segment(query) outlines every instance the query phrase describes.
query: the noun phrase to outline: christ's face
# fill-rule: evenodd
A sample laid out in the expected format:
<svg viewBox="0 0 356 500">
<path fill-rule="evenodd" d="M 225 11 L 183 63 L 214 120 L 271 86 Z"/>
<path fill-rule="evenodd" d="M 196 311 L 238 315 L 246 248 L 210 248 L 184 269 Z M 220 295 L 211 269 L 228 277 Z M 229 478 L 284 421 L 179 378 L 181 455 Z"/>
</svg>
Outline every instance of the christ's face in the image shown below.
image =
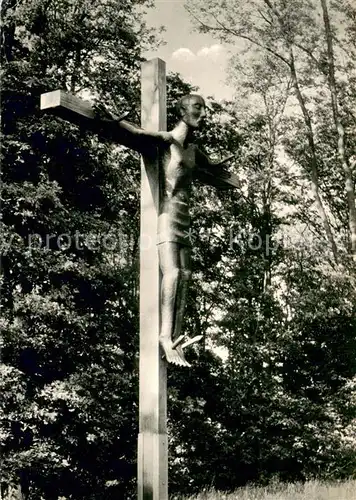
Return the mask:
<svg viewBox="0 0 356 500">
<path fill-rule="evenodd" d="M 205 103 L 202 97 L 198 96 L 191 96 L 184 104 L 184 112 L 182 118 L 185 123 L 189 126 L 193 128 L 199 128 L 200 124 L 206 115 L 206 110 Z"/>
</svg>

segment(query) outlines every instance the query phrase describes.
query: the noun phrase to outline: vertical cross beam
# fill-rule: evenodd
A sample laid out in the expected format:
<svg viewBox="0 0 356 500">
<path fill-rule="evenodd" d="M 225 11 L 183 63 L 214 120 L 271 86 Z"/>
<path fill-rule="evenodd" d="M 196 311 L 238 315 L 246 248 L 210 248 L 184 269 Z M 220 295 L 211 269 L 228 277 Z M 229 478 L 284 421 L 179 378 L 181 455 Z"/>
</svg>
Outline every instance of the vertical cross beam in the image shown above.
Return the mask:
<svg viewBox="0 0 356 500">
<path fill-rule="evenodd" d="M 143 157 L 141 167 L 141 216 L 140 239 L 140 351 L 139 374 L 139 426 L 138 449 L 138 500 L 168 500 L 168 445 L 166 421 L 167 395 L 167 383 L 166 362 L 161 359 L 159 344 L 160 314 L 160 284 L 161 280 L 156 242 L 159 207 L 159 154 L 152 157 Z M 141 64 L 141 127 L 152 130 L 166 130 L 166 85 L 165 62 L 157 58 Z"/>
</svg>

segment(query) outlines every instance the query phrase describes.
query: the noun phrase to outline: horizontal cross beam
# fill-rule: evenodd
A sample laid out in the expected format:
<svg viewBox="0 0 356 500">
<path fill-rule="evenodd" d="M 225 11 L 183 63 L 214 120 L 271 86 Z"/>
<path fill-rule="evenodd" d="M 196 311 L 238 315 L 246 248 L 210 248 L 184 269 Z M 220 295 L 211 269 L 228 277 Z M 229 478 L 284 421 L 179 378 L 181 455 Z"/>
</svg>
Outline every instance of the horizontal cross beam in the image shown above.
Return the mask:
<svg viewBox="0 0 356 500">
<path fill-rule="evenodd" d="M 56 90 L 41 95 L 40 109 L 50 114 L 59 117 L 86 129 L 99 134 L 100 136 L 135 150 L 138 151 L 139 147 L 137 143 L 124 129 L 120 127 L 118 122 L 114 120 L 100 118 L 95 111 L 93 105 L 88 101 L 82 99 L 74 95 L 62 90 Z M 125 119 L 121 121 L 125 124 Z"/>
</svg>

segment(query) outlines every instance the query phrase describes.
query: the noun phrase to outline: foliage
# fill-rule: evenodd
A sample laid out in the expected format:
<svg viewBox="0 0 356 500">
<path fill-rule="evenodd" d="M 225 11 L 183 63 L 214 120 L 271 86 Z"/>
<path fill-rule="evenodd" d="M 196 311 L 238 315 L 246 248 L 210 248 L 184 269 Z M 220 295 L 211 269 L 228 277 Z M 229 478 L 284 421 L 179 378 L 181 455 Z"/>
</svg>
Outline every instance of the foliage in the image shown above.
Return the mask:
<svg viewBox="0 0 356 500">
<path fill-rule="evenodd" d="M 64 2 L 5 2 L 2 7 L 5 38 L 3 76 L 2 246 L 3 250 L 2 271 L 3 383 L 8 395 L 4 402 L 2 439 L 3 477 L 4 485 L 20 483 L 25 498 L 56 498 L 61 495 L 70 498 L 112 498 L 125 495 L 134 487 L 136 438 L 137 267 L 138 224 L 137 211 L 139 184 L 138 158 L 116 149 L 68 123 L 39 114 L 39 94 L 59 87 L 90 92 L 105 99 L 104 89 L 109 85 L 126 107 L 134 107 L 137 95 L 140 38 L 146 31 L 135 22 L 135 3 L 101 2 L 91 3 L 80 0 Z M 132 86 L 122 86 L 123 79 L 132 78 Z"/>
</svg>

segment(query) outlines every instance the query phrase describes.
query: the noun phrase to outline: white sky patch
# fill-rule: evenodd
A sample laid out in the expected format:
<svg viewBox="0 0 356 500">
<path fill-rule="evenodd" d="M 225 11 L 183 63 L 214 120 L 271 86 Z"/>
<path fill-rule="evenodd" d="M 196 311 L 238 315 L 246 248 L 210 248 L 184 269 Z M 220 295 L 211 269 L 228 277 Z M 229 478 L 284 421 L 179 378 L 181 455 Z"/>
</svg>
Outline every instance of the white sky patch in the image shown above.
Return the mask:
<svg viewBox="0 0 356 500">
<path fill-rule="evenodd" d="M 172 54 L 172 59 L 189 62 L 191 62 L 197 59 L 206 58 L 210 59 L 214 61 L 218 60 L 221 57 L 225 57 L 225 50 L 223 46 L 219 44 L 214 44 L 210 46 L 205 46 L 198 50 L 196 54 L 188 48 L 182 47 L 176 50 Z"/>
<path fill-rule="evenodd" d="M 197 56 L 200 57 L 204 57 L 209 58 L 213 60 L 218 60 L 218 58 L 225 55 L 224 52 L 225 50 L 223 46 L 219 44 L 214 44 L 208 47 L 204 47 L 197 52 Z"/>
<path fill-rule="evenodd" d="M 197 46 L 195 50 L 185 47 L 181 47 L 171 52 L 170 60 L 167 65 L 171 70 L 182 74 L 185 80 L 190 83 L 199 87 L 201 92 L 205 97 L 214 93 L 218 93 L 226 98 L 232 98 L 231 90 L 225 86 L 223 81 L 226 74 L 226 67 L 228 63 L 228 54 L 226 48 L 219 44 L 214 43 Z"/>
<path fill-rule="evenodd" d="M 173 52 L 172 55 L 172 59 L 190 62 L 188 61 L 193 61 L 196 57 L 193 52 L 190 49 L 182 47 Z"/>
<path fill-rule="evenodd" d="M 225 83 L 228 64 L 228 46 L 221 44 L 209 33 L 199 33 L 195 31 L 190 16 L 184 7 L 186 0 L 151 0 L 155 7 L 147 10 L 145 17 L 149 26 L 159 29 L 162 25 L 167 29 L 161 37 L 167 42 L 157 48 L 149 49 L 142 55 L 148 59 L 158 57 L 167 62 L 167 71 L 179 72 L 185 80 L 200 87 L 199 93 L 205 96 L 214 95 L 218 99 L 231 99 L 235 89 Z"/>
</svg>

